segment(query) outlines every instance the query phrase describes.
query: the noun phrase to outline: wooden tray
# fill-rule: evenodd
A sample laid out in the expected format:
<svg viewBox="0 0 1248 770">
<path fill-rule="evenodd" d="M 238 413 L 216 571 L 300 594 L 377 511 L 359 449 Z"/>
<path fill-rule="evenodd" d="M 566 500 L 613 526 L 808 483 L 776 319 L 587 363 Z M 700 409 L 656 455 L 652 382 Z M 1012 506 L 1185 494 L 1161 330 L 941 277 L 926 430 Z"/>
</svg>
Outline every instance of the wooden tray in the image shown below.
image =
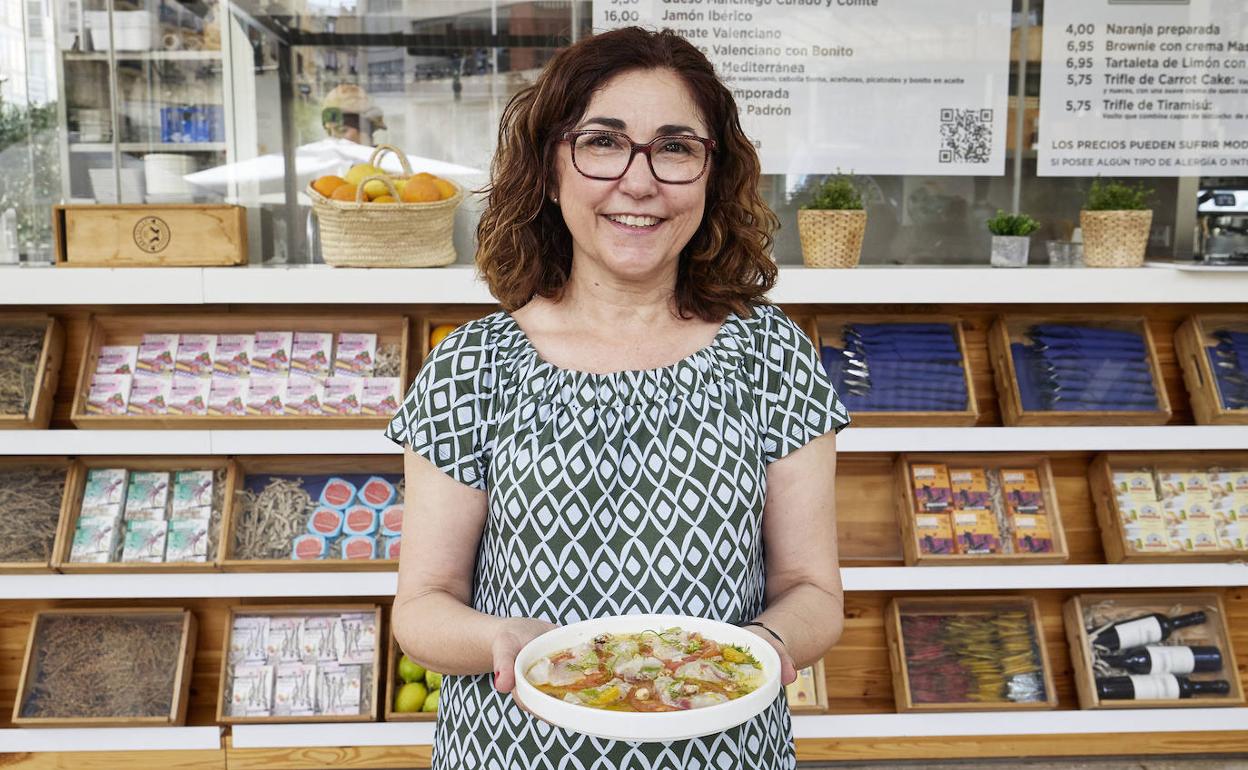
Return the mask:
<svg viewBox="0 0 1248 770">
<path fill-rule="evenodd" d="M 210 456 L 169 458 L 134 456 L 93 456 L 76 459 L 71 465 L 66 485 L 65 497 L 52 564 L 57 571 L 68 574 L 165 573 L 201 573 L 219 570 L 224 548 L 224 534 L 228 532 L 229 498 L 237 472 L 234 462 L 226 458 Z M 226 470 L 225 502 L 220 519 L 220 530 L 216 559 L 204 562 L 124 562 L 90 563 L 70 561 L 74 533 L 79 519 L 88 470 L 98 468 L 124 468 L 127 472 L 134 471 Z"/>
<path fill-rule="evenodd" d="M 1224 406 L 1206 349 L 1212 343 L 1211 330 L 1230 327 L 1237 331 L 1248 332 L 1248 315 L 1195 315 L 1188 318 L 1176 331 L 1174 341 L 1176 352 L 1190 398 L 1196 422 L 1203 425 L 1248 425 L 1248 408 L 1231 409 Z"/>
<path fill-rule="evenodd" d="M 11 457 L 0 457 L 0 472 L 26 468 L 56 469 L 64 471 L 64 479 L 60 492 L 59 514 L 53 529 L 53 542 L 52 549 L 46 560 L 35 562 L 0 562 L 0 574 L 49 573 L 54 571 L 53 560 L 61 545 L 62 532 L 61 527 L 72 505 L 70 498 L 67 492 L 71 467 L 71 461 L 67 458 Z M 53 494 L 53 490 L 48 490 L 49 495 Z"/>
<path fill-rule="evenodd" d="M 1193 708 L 1239 706 L 1245 702 L 1243 689 L 1227 623 L 1227 616 L 1221 595 L 1213 593 L 1171 593 L 1085 594 L 1072 596 L 1063 606 L 1063 617 L 1080 709 L 1139 708 Z M 1232 691 L 1226 696 L 1205 696 L 1186 699 L 1143 700 L 1100 700 L 1096 693 L 1092 649 L 1084 622 L 1084 611 L 1088 607 L 1104 600 L 1112 600 L 1121 607 L 1133 609 L 1117 621 L 1155 612 L 1174 614 L 1202 610 L 1210 616 L 1204 625 L 1181 629 L 1160 644 L 1173 644 L 1177 638 L 1192 644 L 1214 644 L 1222 651 L 1224 663 L 1222 672 L 1191 674 L 1196 679 L 1227 679 Z"/>
<path fill-rule="evenodd" d="M 1203 452 L 1191 454 L 1130 452 L 1102 453 L 1096 456 L 1089 466 L 1088 478 L 1106 556 L 1109 563 L 1123 563 L 1225 562 L 1244 559 L 1248 552 L 1241 550 L 1224 549 L 1200 552 L 1141 552 L 1127 547 L 1126 526 L 1120 513 L 1113 481 L 1113 472 L 1149 468 L 1162 471 L 1191 471 L 1209 467 L 1248 468 L 1248 451 L 1242 452 Z"/>
<path fill-rule="evenodd" d="M 222 566 L 225 571 L 238 572 L 334 572 L 395 571 L 398 567 L 398 560 L 380 558 L 368 561 L 336 559 L 307 560 L 279 559 L 250 560 L 238 558 L 236 546 L 240 515 L 240 497 L 249 476 L 266 474 L 285 475 L 361 475 L 404 474 L 403 457 L 399 455 L 378 455 L 364 457 L 342 456 L 253 456 L 235 458 L 237 471 L 226 499 L 222 545 Z"/>
<path fill-rule="evenodd" d="M 899 597 L 890 600 L 885 612 L 884 622 L 891 667 L 896 712 L 997 711 L 1047 710 L 1057 707 L 1057 696 L 1053 681 L 1052 669 L 1045 644 L 1039 609 L 1035 597 L 1009 595 L 944 598 Z M 1031 702 L 982 702 L 914 703 L 912 695 L 901 624 L 901 614 L 980 614 L 1004 610 L 1023 610 L 1029 615 L 1040 660 L 1046 700 Z"/>
<path fill-rule="evenodd" d="M 114 607 L 116 608 L 58 609 L 36 611 L 32 621 L 13 711 L 12 724 L 23 727 L 132 727 L 177 726 L 185 723 L 192 679 L 191 671 L 195 650 L 197 630 L 196 617 L 188 610 L 177 607 Z M 143 717 L 123 716 L 103 718 L 43 717 L 21 717 L 21 708 L 36 673 L 33 669 L 37 634 L 40 622 L 47 616 L 104 615 L 118 617 L 151 617 L 177 615 L 182 618 L 182 633 L 170 709 L 166 715 Z"/>
<path fill-rule="evenodd" d="M 78 428 L 261 429 L 288 428 L 385 428 L 390 415 L 251 416 L 191 416 L 175 415 L 133 416 L 90 415 L 86 410 L 90 384 L 101 347 L 107 345 L 138 345 L 144 333 L 251 333 L 267 330 L 376 333 L 379 345 L 398 344 L 400 348 L 400 385 L 402 389 L 408 360 L 408 319 L 403 316 L 374 314 L 272 314 L 232 313 L 202 313 L 131 315 L 98 315 L 91 318 L 70 418 Z"/>
<path fill-rule="evenodd" d="M 1061 563 L 1069 560 L 1069 552 L 1061 516 L 1050 462 L 1047 456 L 1038 454 L 994 453 L 950 453 L 946 454 L 901 454 L 894 465 L 895 507 L 905 561 L 908 566 L 921 565 L 1023 564 Z M 956 468 L 975 467 L 998 470 L 1002 468 L 1034 468 L 1037 473 L 1053 538 L 1053 551 L 1048 553 L 973 554 L 925 554 L 920 551 L 915 524 L 916 503 L 910 470 L 912 463 L 926 463 L 943 464 Z M 1002 532 L 1002 540 L 1008 539 L 1008 533 Z"/>
<path fill-rule="evenodd" d="M 64 356 L 65 334 L 62 324 L 55 318 L 42 315 L 6 315 L 0 316 L 0 327 L 24 327 L 43 328 L 44 336 L 31 401 L 25 414 L 0 414 L 0 430 L 34 429 L 41 430 L 46 429 L 50 423 L 54 400 Z"/>
<path fill-rule="evenodd" d="M 955 411 L 855 411 L 851 415 L 855 426 L 865 427 L 960 426 L 974 426 L 978 420 L 979 412 L 972 380 L 963 325 L 958 317 L 910 314 L 906 315 L 878 315 L 820 316 L 808 321 L 798 321 L 811 338 L 821 356 L 824 341 L 841 345 L 841 327 L 847 323 L 945 323 L 952 327 L 962 358 L 961 364 L 967 395 L 966 409 Z"/>
<path fill-rule="evenodd" d="M 226 622 L 219 677 L 216 720 L 220 724 L 330 723 L 376 721 L 378 712 L 379 683 L 381 667 L 382 631 L 382 607 L 374 604 L 342 604 L 338 605 L 275 605 L 235 606 L 230 608 Z M 227 685 L 230 680 L 230 649 L 235 618 L 241 616 L 289 617 L 294 616 L 322 616 L 349 613 L 362 613 L 375 612 L 377 635 L 372 668 L 371 695 L 372 708 L 369 712 L 356 715 L 266 716 L 241 717 L 229 715 L 226 707 Z"/>
<path fill-rule="evenodd" d="M 132 204 L 112 205 L 53 205 L 54 252 L 57 266 L 122 267 L 227 266 L 246 264 L 248 260 L 246 209 L 241 206 L 225 204 L 171 204 L 149 205 Z"/>
<path fill-rule="evenodd" d="M 1008 426 L 1037 426 L 1159 425 L 1167 423 L 1173 414 L 1165 388 L 1155 342 L 1145 319 L 1128 317 L 1090 319 L 1087 315 L 1055 314 L 1047 316 L 999 316 L 989 331 L 988 342 L 994 377 L 1000 400 L 1003 423 Z M 1089 411 L 1024 410 L 1010 346 L 1010 342 L 1023 341 L 1023 331 L 1034 324 L 1043 322 L 1078 323 L 1140 332 L 1144 339 L 1150 371 L 1159 409 L 1151 411 L 1116 410 Z"/>
<path fill-rule="evenodd" d="M 398 661 L 403 653 L 392 633 L 389 635 L 386 675 L 386 700 L 383 713 L 384 721 L 427 722 L 437 721 L 437 712 L 397 712 L 393 709 L 395 697 L 402 684 L 398 676 Z"/>
</svg>

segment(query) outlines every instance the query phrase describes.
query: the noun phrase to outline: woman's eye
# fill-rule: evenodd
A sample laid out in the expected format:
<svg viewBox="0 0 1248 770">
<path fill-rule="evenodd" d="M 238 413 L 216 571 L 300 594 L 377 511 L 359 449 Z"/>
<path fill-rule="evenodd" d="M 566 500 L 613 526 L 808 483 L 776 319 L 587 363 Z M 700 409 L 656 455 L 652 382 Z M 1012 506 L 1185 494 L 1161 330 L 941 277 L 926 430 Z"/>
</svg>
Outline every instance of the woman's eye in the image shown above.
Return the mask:
<svg viewBox="0 0 1248 770">
<path fill-rule="evenodd" d="M 689 148 L 684 143 L 678 142 L 670 142 L 663 146 L 663 152 L 671 152 L 679 154 L 689 152 Z"/>
</svg>

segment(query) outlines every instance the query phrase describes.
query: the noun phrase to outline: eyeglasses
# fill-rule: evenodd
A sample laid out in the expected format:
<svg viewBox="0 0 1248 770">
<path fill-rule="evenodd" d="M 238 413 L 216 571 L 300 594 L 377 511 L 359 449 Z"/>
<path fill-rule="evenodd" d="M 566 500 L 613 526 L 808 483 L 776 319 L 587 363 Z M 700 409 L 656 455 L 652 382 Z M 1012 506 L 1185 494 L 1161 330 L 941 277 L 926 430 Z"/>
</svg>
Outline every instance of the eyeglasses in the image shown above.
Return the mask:
<svg viewBox="0 0 1248 770">
<path fill-rule="evenodd" d="M 620 132 L 595 130 L 564 132 L 562 139 L 570 144 L 573 166 L 585 177 L 598 180 L 616 180 L 622 178 L 629 168 L 634 157 L 639 152 L 645 155 L 653 175 L 659 182 L 670 184 L 690 184 L 702 176 L 708 165 L 710 154 L 716 147 L 716 140 L 689 135 L 660 136 L 644 144 L 633 143 L 627 134 Z"/>
</svg>

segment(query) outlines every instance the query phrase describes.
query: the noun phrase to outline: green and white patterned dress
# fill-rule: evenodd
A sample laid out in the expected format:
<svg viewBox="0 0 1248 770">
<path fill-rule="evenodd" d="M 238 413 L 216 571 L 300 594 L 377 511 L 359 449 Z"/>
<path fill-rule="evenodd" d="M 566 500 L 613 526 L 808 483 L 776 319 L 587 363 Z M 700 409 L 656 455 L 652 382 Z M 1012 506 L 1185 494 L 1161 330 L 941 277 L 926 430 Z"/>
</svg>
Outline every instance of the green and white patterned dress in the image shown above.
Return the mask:
<svg viewBox="0 0 1248 770">
<path fill-rule="evenodd" d="M 561 369 L 543 360 L 511 316 L 501 311 L 459 327 L 432 351 L 385 434 L 398 443 L 408 445 L 459 482 L 488 492 L 488 514 L 476 561 L 471 605 L 491 615 L 537 617 L 560 625 L 608 615 L 651 613 L 685 614 L 731 622 L 753 619 L 764 610 L 764 557 L 761 530 L 768 464 L 849 421 L 808 337 L 775 306 L 758 306 L 751 318 L 730 315 L 711 344 L 675 364 L 651 370 L 597 374 Z M 492 673 L 443 678 L 432 765 L 435 770 L 696 770 L 778 770 L 796 767 L 791 722 L 784 690 L 767 710 L 743 725 L 705 738 L 664 743 L 609 741 L 567 731 L 529 716 L 493 688 Z"/>
</svg>

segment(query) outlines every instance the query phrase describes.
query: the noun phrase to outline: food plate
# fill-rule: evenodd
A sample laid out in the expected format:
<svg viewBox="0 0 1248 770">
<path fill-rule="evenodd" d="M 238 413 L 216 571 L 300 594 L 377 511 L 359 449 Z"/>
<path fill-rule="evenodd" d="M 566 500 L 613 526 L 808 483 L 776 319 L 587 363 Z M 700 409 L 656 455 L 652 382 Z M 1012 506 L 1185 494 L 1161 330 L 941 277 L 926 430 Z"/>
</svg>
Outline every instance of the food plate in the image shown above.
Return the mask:
<svg viewBox="0 0 1248 770">
<path fill-rule="evenodd" d="M 607 739 L 637 742 L 655 742 L 683 740 L 720 732 L 745 722 L 768 708 L 779 694 L 781 665 L 778 655 L 772 646 L 754 633 L 727 623 L 688 616 L 648 614 L 598 618 L 553 629 L 529 642 L 519 653 L 515 663 L 516 693 L 530 712 L 547 722 L 571 731 Z M 527 680 L 526 673 L 539 658 L 591 640 L 601 633 L 631 634 L 649 630 L 658 631 L 673 627 L 700 634 L 706 639 L 747 649 L 763 667 L 762 683 L 755 691 L 724 703 L 679 711 L 652 713 L 610 711 L 566 702 L 544 692 Z"/>
</svg>

